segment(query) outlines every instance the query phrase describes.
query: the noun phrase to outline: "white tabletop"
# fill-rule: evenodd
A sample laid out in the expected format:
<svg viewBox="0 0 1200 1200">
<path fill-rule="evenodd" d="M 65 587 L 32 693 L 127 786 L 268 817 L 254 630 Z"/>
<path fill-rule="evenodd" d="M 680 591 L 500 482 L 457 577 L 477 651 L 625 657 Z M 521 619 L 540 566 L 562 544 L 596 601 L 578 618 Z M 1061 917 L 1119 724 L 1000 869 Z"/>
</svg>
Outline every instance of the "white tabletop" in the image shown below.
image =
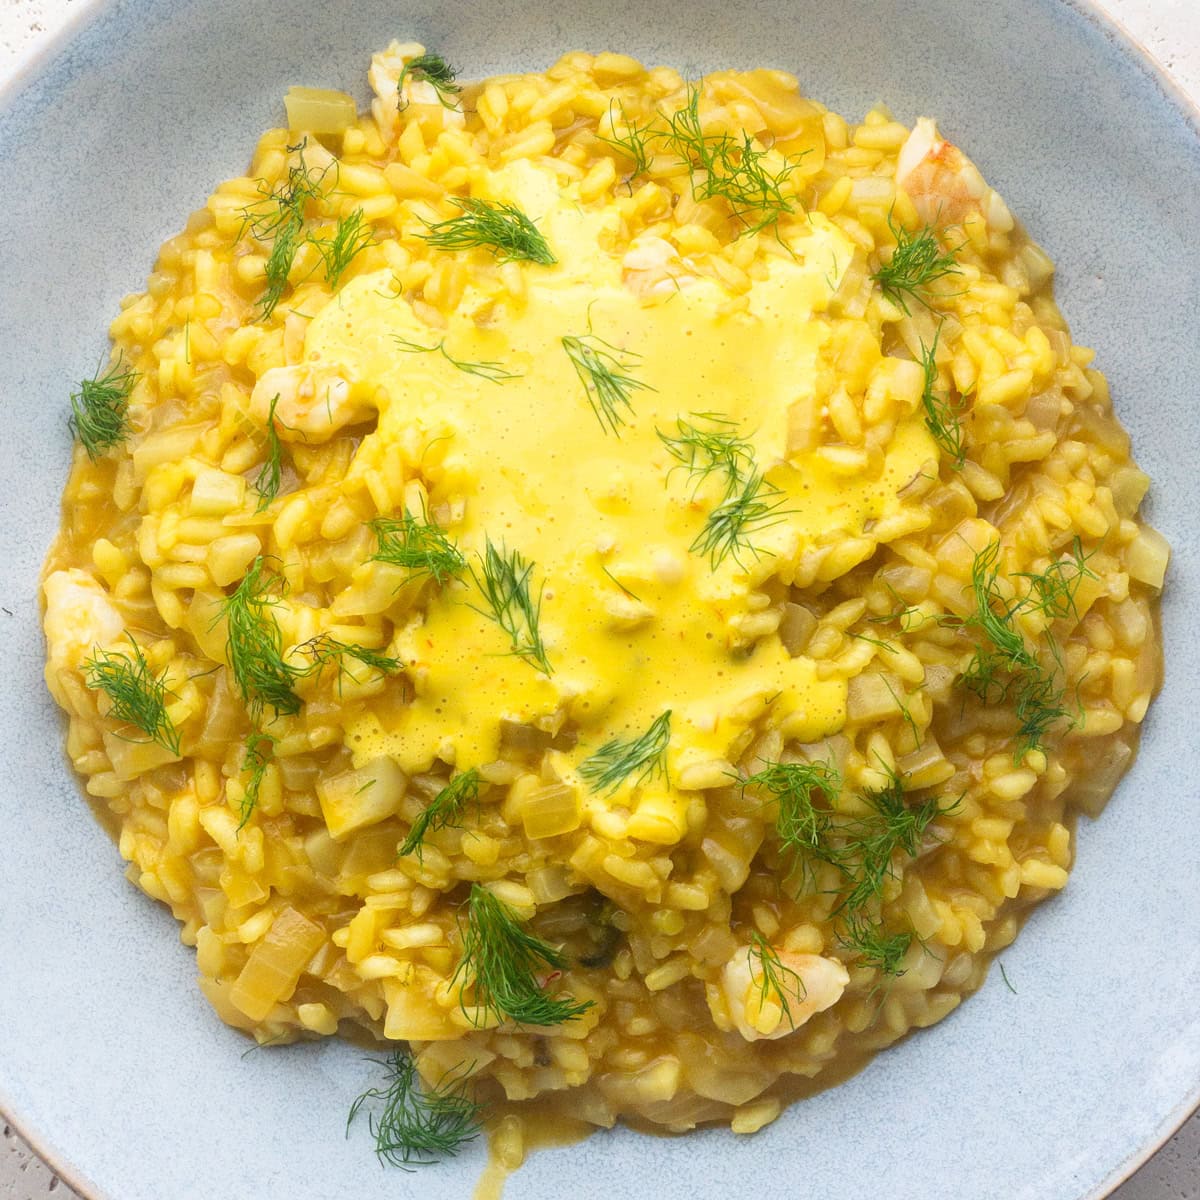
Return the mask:
<svg viewBox="0 0 1200 1200">
<path fill-rule="evenodd" d="M 1096 0 L 1140 40 L 1189 94 L 1200 103 L 1200 21 L 1196 21 L 1197 0 Z M 1200 1200 L 1200 1112 L 1151 1161 L 1113 1195 L 1112 1200 Z M 0 0 L 0 81 L 72 16 L 80 6 L 80 0 Z M 4 1124 L 0 1164 L 0 1200 L 78 1200 L 29 1149 L 13 1130 Z"/>
</svg>

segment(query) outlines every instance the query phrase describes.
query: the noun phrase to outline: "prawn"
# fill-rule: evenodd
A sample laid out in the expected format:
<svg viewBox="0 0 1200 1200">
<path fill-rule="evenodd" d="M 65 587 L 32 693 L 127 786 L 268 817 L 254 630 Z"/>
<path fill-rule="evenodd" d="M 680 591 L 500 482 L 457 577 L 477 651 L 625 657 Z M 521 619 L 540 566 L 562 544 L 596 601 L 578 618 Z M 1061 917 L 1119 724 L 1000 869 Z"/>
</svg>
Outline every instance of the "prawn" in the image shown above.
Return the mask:
<svg viewBox="0 0 1200 1200">
<path fill-rule="evenodd" d="M 250 400 L 250 414 L 265 426 L 273 403 L 276 432 L 282 441 L 324 442 L 343 427 L 365 421 L 373 415 L 376 408 L 361 399 L 362 389 L 331 366 L 302 363 L 268 369 L 257 381 Z"/>
<path fill-rule="evenodd" d="M 1013 226 L 1013 220 L 1005 202 L 986 182 L 974 163 L 953 144 L 939 135 L 936 123 L 932 119 L 921 117 L 901 148 L 897 162 L 896 183 L 911 199 L 919 217 L 928 226 L 958 225 L 973 214 L 982 215 L 990 227 L 999 232 L 1009 232 Z"/>
<path fill-rule="evenodd" d="M 835 959 L 774 949 L 769 951 L 774 969 L 768 979 L 764 955 L 749 945 L 738 950 L 722 971 L 719 984 L 709 990 L 709 1005 L 717 1026 L 735 1030 L 747 1041 L 772 1040 L 783 1037 L 799 1028 L 814 1015 L 829 1008 L 840 999 L 850 978 L 846 968 Z"/>
</svg>

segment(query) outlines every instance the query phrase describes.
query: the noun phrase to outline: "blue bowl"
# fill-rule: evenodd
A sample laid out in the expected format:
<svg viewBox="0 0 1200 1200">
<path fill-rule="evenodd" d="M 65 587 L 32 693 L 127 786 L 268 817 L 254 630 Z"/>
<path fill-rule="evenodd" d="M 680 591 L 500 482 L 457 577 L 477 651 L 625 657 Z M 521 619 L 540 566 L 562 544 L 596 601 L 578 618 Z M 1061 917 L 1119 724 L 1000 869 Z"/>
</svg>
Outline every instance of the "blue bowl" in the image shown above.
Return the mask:
<svg viewBox="0 0 1200 1200">
<path fill-rule="evenodd" d="M 531 1158 L 508 1191 L 529 1198 L 655 1193 L 659 1200 L 796 1193 L 840 1200 L 879 1195 L 935 1200 L 1099 1197 L 1133 1170 L 1200 1099 L 1200 888 L 1197 879 L 1200 755 L 1194 735 L 1200 640 L 1186 627 L 1200 588 L 1197 412 L 1200 408 L 1200 137 L 1193 113 L 1133 45 L 1082 3 L 1042 0 L 965 4 L 960 0 L 692 0 L 687 6 L 635 0 L 547 8 L 538 0 L 374 0 L 316 5 L 306 0 L 97 0 L 45 60 L 0 100 L 0 347 L 0 404 L 10 432 L 0 446 L 5 543 L 0 562 L 0 744 L 5 748 L 0 813 L 0 1105 L 74 1187 L 95 1200 L 182 1200 L 249 1195 L 261 1200 L 470 1195 L 484 1150 L 411 1176 L 380 1172 L 364 1130 L 342 1137 L 346 1113 L 364 1077 L 357 1049 L 335 1042 L 255 1052 L 216 1018 L 197 992 L 192 952 L 180 946 L 172 917 L 124 882 L 117 852 L 89 815 L 60 751 L 60 721 L 43 688 L 36 586 L 68 464 L 67 394 L 105 355 L 105 331 L 122 295 L 141 287 L 157 248 L 222 179 L 244 171 L 258 132 L 282 121 L 281 94 L 293 82 L 364 92 L 369 53 L 397 35 L 440 49 L 469 76 L 546 66 L 567 48 L 613 48 L 690 71 L 769 64 L 795 71 L 808 92 L 852 117 L 883 100 L 906 122 L 930 114 L 966 149 L 1057 263 L 1059 299 L 1079 342 L 1096 347 L 1139 461 L 1154 479 L 1150 517 L 1176 550 L 1163 612 L 1167 675 L 1137 763 L 1100 822 L 1081 828 L 1077 868 L 1064 895 L 1039 909 L 1004 962 L 1016 996 L 996 977 L 948 1020 L 884 1053 L 854 1079 L 798 1106 L 750 1140 L 716 1129 L 666 1141 L 619 1130 Z"/>
</svg>

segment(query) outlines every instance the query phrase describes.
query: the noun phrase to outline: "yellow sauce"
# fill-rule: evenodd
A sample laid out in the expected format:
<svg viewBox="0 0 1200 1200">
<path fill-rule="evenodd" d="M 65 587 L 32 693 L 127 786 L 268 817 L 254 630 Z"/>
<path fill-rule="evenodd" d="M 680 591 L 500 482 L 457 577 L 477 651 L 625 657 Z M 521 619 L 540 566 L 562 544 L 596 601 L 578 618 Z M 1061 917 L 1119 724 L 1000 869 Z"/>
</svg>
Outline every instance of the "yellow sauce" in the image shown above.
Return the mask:
<svg viewBox="0 0 1200 1200">
<path fill-rule="evenodd" d="M 469 574 L 443 587 L 397 639 L 416 696 L 412 703 L 387 715 L 369 711 L 349 728 L 357 763 L 390 754 L 408 773 L 428 770 L 438 756 L 464 769 L 497 758 L 502 719 L 531 725 L 563 710 L 581 729 L 574 765 L 610 738 L 636 736 L 667 708 L 672 712 L 668 771 L 727 757 L 738 736 L 770 710 L 766 723 L 805 743 L 838 731 L 845 719 L 845 681 L 821 680 L 809 659 L 790 657 L 775 633 L 746 646 L 738 622 L 766 602 L 757 590 L 765 576 L 782 575 L 820 537 L 861 535 L 865 523 L 898 509 L 897 493 L 937 451 L 918 418 L 902 423 L 878 474 L 841 478 L 814 451 L 788 456 L 787 421 L 792 406 L 817 404 L 817 380 L 829 327 L 810 319 L 825 306 L 852 251 L 844 234 L 817 214 L 792 258 L 777 258 L 743 304 L 710 281 L 691 280 L 650 305 L 621 282 L 621 262 L 601 248 L 607 221 L 556 196 L 549 176 L 527 167 L 500 173 L 510 199 L 537 216 L 559 261 L 554 267 L 529 268 L 526 295 L 481 325 L 470 297 L 443 332 L 424 323 L 384 271 L 358 277 L 312 320 L 304 349 L 307 363 L 376 389 L 378 434 L 367 438 L 353 469 L 378 468 L 374 450 L 396 442 L 429 482 L 429 506 L 456 514 L 446 528 L 478 571 L 486 536 L 533 563 L 533 589 L 542 593 L 540 628 L 552 674 L 514 654 Z M 694 483 L 662 444 L 657 431 L 675 432 L 677 418 L 712 411 L 730 419 L 753 446 L 757 465 L 784 495 L 788 519 L 752 532 L 753 551 L 728 556 L 712 571 L 709 556 L 691 549 L 719 495 Z M 621 352 L 641 385 L 619 436 L 602 429 L 561 341 L 562 333 L 593 334 Z M 442 353 L 397 352 L 397 341 L 434 348 L 443 340 L 447 354 L 460 362 L 497 362 L 520 376 L 497 383 L 463 371 Z"/>
</svg>

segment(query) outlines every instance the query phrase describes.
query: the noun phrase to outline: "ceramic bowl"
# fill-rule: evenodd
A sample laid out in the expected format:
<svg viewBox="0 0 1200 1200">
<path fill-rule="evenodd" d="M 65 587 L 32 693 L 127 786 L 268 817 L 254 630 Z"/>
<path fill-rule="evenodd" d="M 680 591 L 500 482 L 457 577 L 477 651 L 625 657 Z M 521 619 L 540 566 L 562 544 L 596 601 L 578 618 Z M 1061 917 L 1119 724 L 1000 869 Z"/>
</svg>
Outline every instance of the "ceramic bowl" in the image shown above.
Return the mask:
<svg viewBox="0 0 1200 1200">
<path fill-rule="evenodd" d="M 967 150 L 1059 264 L 1058 294 L 1078 341 L 1097 348 L 1138 459 L 1154 478 L 1150 516 L 1176 550 L 1163 612 L 1167 684 L 1148 718 L 1142 754 L 1101 821 L 1080 828 L 1077 868 L 1064 895 L 1039 909 L 1003 962 L 1016 995 L 997 976 L 947 1020 L 884 1053 L 854 1079 L 795 1108 L 753 1139 L 714 1129 L 667 1141 L 618 1130 L 566 1149 L 536 1154 L 509 1185 L 509 1197 L 656 1195 L 660 1200 L 800 1194 L 830 1200 L 883 1196 L 929 1200 L 1077 1200 L 1104 1195 L 1170 1133 L 1200 1097 L 1200 892 L 1196 876 L 1199 752 L 1194 730 L 1200 642 L 1187 624 L 1200 588 L 1198 452 L 1200 153 L 1197 119 L 1131 43 L 1087 7 L 1056 0 L 797 0 L 695 1 L 377 0 L 313 5 L 309 0 L 81 0 L 82 19 L 0 99 L 0 407 L 8 432 L 0 442 L 4 552 L 0 557 L 0 747 L 0 1105 L 75 1188 L 94 1200 L 291 1199 L 470 1196 L 484 1149 L 412 1176 L 380 1170 L 364 1129 L 343 1137 L 346 1111 L 364 1079 L 359 1050 L 335 1041 L 243 1055 L 247 1042 L 220 1024 L 196 989 L 194 963 L 169 914 L 126 883 L 115 848 L 91 818 L 63 759 L 60 721 L 43 688 L 36 585 L 68 464 L 67 393 L 105 354 L 105 331 L 122 294 L 141 288 L 157 249 L 220 180 L 244 171 L 258 132 L 282 121 L 281 95 L 292 82 L 348 89 L 364 101 L 368 54 L 398 35 L 438 48 L 469 75 L 543 67 L 568 48 L 614 48 L 695 73 L 722 66 L 774 65 L 794 71 L 810 93 L 853 118 L 883 100 L 905 121 L 932 114 Z"/>
</svg>

